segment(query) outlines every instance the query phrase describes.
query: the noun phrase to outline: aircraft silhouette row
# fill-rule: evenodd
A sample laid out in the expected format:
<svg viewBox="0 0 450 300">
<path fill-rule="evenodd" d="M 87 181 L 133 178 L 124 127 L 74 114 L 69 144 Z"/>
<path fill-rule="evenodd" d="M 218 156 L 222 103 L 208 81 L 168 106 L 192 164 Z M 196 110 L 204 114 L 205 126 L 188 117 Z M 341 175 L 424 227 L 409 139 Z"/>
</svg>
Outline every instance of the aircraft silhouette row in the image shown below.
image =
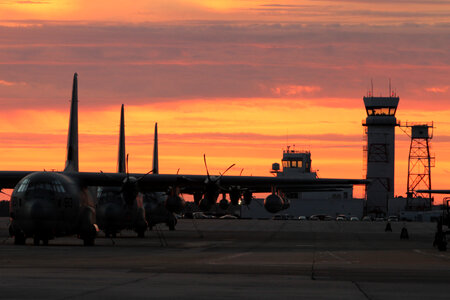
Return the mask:
<svg viewBox="0 0 450 300">
<path fill-rule="evenodd" d="M 174 211 L 182 207 L 182 201 L 179 192 L 194 194 L 194 200 L 204 211 L 215 205 L 220 194 L 229 194 L 230 202 L 237 205 L 241 199 L 247 205 L 251 200 L 255 192 L 273 192 L 264 200 L 264 205 L 269 212 L 277 212 L 288 205 L 277 193 L 280 189 L 313 190 L 333 189 L 355 184 L 366 184 L 366 180 L 352 179 L 307 179 L 251 176 L 228 176 L 223 173 L 217 176 L 210 175 L 205 162 L 207 175 L 159 174 L 157 160 L 157 145 L 154 149 L 153 174 L 129 173 L 126 169 L 124 139 L 119 142 L 119 161 L 117 173 L 90 172 L 80 172 L 78 161 L 78 76 L 75 72 L 73 80 L 72 99 L 71 103 L 65 169 L 61 172 L 37 171 L 0 171 L 0 188 L 14 188 L 10 202 L 10 221 L 9 234 L 14 237 L 15 244 L 25 244 L 27 238 L 33 238 L 34 244 L 47 244 L 49 240 L 59 236 L 77 235 L 85 245 L 93 245 L 98 231 L 97 221 L 104 228 L 105 232 L 112 235 L 122 229 L 130 226 L 142 237 L 147 222 L 152 220 L 152 203 L 149 199 L 146 206 L 144 200 L 155 196 L 159 199 L 165 198 L 165 207 Z M 108 205 L 113 201 L 107 200 L 110 195 L 126 203 L 125 207 Z M 100 186 L 98 204 L 89 189 Z M 121 128 L 120 140 L 124 135 Z M 109 217 L 116 221 L 109 222 Z"/>
</svg>

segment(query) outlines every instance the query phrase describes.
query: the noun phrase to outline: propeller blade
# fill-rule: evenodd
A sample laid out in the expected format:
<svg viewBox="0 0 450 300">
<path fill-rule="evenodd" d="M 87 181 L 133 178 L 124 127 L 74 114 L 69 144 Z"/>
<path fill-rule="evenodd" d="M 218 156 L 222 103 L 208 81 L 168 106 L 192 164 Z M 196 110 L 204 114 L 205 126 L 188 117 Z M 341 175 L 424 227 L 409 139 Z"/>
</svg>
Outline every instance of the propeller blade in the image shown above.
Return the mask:
<svg viewBox="0 0 450 300">
<path fill-rule="evenodd" d="M 224 174 L 225 176 L 225 173 L 231 169 L 231 168 L 235 166 L 235 164 L 233 164 L 230 166 L 221 174 L 220 175 L 219 180 Z"/>
<path fill-rule="evenodd" d="M 155 172 L 154 171 L 153 169 L 147 172 L 147 173 L 143 175 L 139 178 L 138 178 L 136 182 L 138 182 L 144 178 L 151 173 Z"/>
<path fill-rule="evenodd" d="M 242 174 L 244 170 L 244 168 L 242 168 L 240 172 L 240 175 L 238 176 L 242 176 Z"/>
</svg>

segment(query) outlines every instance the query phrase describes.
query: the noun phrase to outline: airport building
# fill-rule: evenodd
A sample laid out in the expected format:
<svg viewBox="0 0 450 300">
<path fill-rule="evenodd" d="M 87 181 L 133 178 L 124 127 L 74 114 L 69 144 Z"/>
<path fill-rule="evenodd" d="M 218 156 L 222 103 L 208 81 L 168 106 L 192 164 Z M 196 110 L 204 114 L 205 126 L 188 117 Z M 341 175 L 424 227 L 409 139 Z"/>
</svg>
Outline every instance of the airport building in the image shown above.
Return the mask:
<svg viewBox="0 0 450 300">
<path fill-rule="evenodd" d="M 284 192 L 283 199 L 290 201 L 290 207 L 278 213 L 295 217 L 302 216 L 310 216 L 316 214 L 322 214 L 334 217 L 338 215 L 355 216 L 361 218 L 363 215 L 364 203 L 364 199 L 357 199 L 353 198 L 353 188 L 350 184 L 349 186 L 341 189 L 314 191 L 315 190 L 305 191 L 297 191 L 293 190 Z M 291 177 L 309 179 L 317 178 L 317 173 L 311 167 L 311 152 L 307 151 L 298 151 L 288 147 L 283 151 L 282 164 L 282 170 L 277 162 L 272 165 L 272 173 L 279 177 Z M 249 206 L 241 206 L 241 218 L 269 218 L 274 215 L 266 211 L 263 205 L 264 199 L 254 199 Z"/>
</svg>

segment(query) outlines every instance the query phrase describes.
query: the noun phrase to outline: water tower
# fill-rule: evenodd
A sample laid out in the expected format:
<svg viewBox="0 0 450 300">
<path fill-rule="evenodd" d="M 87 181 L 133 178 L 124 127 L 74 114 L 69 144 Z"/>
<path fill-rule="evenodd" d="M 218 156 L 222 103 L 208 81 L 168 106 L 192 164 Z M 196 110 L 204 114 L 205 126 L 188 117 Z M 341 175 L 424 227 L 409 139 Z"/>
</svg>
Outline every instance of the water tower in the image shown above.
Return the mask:
<svg viewBox="0 0 450 300">
<path fill-rule="evenodd" d="M 366 176 L 371 182 L 366 188 L 366 195 L 367 199 L 366 206 L 366 214 L 373 214 L 383 216 L 387 215 L 389 201 L 393 199 L 394 195 L 394 178 L 395 156 L 395 128 L 398 124 L 395 115 L 400 98 L 393 93 L 388 97 L 373 97 L 373 91 L 368 93 L 363 99 L 367 114 L 367 118 L 363 123 L 367 140 L 367 144 L 364 148 L 366 158 Z"/>
</svg>

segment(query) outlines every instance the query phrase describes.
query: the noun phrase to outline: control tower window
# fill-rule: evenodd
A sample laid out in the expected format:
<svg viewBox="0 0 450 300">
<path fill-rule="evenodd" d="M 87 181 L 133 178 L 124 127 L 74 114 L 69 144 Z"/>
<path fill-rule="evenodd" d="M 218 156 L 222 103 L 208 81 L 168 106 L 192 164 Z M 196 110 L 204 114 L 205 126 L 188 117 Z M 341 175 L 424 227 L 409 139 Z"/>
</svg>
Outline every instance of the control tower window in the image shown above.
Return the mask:
<svg viewBox="0 0 450 300">
<path fill-rule="evenodd" d="M 283 163 L 283 168 L 302 168 L 302 163 L 301 159 L 300 161 L 292 160 L 294 161 L 285 161 L 281 162 Z"/>
<path fill-rule="evenodd" d="M 396 109 L 392 107 L 387 107 L 383 108 L 369 108 L 367 109 L 367 113 L 369 116 L 382 115 L 392 116 L 395 115 Z"/>
</svg>

